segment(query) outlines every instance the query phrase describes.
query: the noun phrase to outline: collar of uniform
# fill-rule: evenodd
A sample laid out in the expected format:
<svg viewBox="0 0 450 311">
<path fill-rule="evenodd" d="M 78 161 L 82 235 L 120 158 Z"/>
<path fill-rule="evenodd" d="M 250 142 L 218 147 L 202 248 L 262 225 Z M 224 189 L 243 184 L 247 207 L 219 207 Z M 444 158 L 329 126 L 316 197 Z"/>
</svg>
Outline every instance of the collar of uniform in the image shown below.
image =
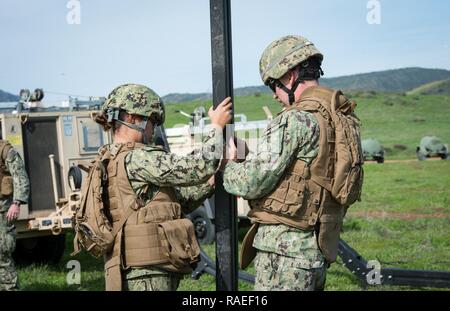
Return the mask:
<svg viewBox="0 0 450 311">
<path fill-rule="evenodd" d="M 297 103 L 304 99 L 313 97 L 325 99 L 330 99 L 334 91 L 333 89 L 328 88 L 321 86 L 310 86 L 303 91 L 296 103 Z"/>
</svg>

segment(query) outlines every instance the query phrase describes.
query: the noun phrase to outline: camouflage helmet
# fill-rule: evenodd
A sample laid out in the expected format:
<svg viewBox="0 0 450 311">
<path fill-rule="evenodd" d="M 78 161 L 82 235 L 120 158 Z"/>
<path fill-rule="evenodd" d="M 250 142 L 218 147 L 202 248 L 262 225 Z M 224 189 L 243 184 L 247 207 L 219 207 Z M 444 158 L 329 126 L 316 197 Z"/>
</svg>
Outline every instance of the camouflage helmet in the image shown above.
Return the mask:
<svg viewBox="0 0 450 311">
<path fill-rule="evenodd" d="M 323 60 L 323 56 L 310 41 L 303 37 L 290 35 L 274 41 L 265 48 L 260 60 L 260 74 L 264 84 L 267 84 L 270 78 L 277 80 L 279 79 L 292 69 L 302 62 L 313 56 L 318 57 L 320 63 Z"/>
<path fill-rule="evenodd" d="M 162 100 L 158 95 L 158 94 L 151 89 L 143 85 L 135 84 L 125 84 L 115 88 L 108 96 L 102 107 L 103 112 L 105 113 L 109 110 L 123 110 L 130 114 L 138 115 L 149 118 L 158 125 L 163 124 L 165 117 L 165 109 Z"/>
</svg>

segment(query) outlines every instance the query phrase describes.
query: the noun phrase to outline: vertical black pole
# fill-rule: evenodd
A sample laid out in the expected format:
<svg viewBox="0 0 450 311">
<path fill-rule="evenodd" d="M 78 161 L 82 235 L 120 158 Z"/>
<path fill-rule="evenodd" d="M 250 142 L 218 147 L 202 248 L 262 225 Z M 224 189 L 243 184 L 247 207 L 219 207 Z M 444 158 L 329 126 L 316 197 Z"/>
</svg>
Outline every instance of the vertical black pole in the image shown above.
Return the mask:
<svg viewBox="0 0 450 311">
<path fill-rule="evenodd" d="M 238 284 L 237 239 L 237 220 L 236 201 L 235 197 L 224 191 L 222 175 L 220 172 L 215 177 L 215 216 L 216 238 L 216 290 L 223 291 L 232 291 L 237 290 Z M 229 96 L 233 98 L 232 61 L 231 29 L 230 0 L 210 0 L 211 45 L 212 53 L 213 106 L 215 107 L 224 99 Z"/>
</svg>

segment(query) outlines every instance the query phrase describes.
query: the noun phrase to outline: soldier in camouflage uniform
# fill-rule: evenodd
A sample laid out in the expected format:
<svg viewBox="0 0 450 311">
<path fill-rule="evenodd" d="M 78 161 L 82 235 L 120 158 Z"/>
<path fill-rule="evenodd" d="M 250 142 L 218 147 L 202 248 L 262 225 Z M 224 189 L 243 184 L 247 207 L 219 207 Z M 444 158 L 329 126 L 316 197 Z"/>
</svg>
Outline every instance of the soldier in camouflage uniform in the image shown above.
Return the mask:
<svg viewBox="0 0 450 311">
<path fill-rule="evenodd" d="M 250 201 L 264 197 L 273 190 L 295 159 L 310 163 L 318 155 L 319 139 L 319 128 L 317 120 L 313 114 L 295 109 L 286 109 L 300 98 L 309 88 L 318 87 L 318 79 L 322 74 L 321 64 L 323 57 L 313 44 L 303 37 L 287 36 L 271 43 L 264 51 L 260 61 L 260 71 L 263 82 L 271 88 L 276 99 L 282 104 L 283 110 L 269 125 L 259 142 L 256 154 L 242 163 L 228 162 L 224 171 L 224 186 L 227 191 Z M 256 250 L 255 267 L 256 271 L 255 290 L 320 290 L 324 288 L 327 263 L 318 245 L 316 231 L 306 231 L 283 224 L 266 224 L 260 223 L 253 241 L 253 246 Z"/>
<path fill-rule="evenodd" d="M 142 148 L 131 150 L 124 158 L 128 180 L 137 197 L 146 198 L 146 203 L 153 199 L 161 187 L 168 187 L 174 190 L 184 213 L 188 213 L 200 205 L 205 199 L 213 194 L 213 182 L 210 178 L 217 171 L 222 154 L 223 147 L 222 140 L 222 131 L 224 127 L 231 119 L 231 105 L 230 98 L 225 99 L 215 110 L 210 109 L 209 114 L 211 119 L 212 129 L 205 139 L 201 149 L 188 156 L 183 157 L 172 154 L 154 146 L 154 126 L 163 124 L 165 115 L 164 106 L 159 96 L 153 91 L 145 86 L 133 84 L 127 84 L 118 87 L 111 92 L 103 106 L 103 114 L 95 120 L 106 129 L 113 128 L 114 134 L 114 143 L 106 146 L 113 154 L 121 145 L 132 142 L 142 142 L 147 145 Z M 173 273 L 151 266 L 135 268 L 126 268 L 122 270 L 122 290 L 139 291 L 177 290 L 182 274 Z"/>
<path fill-rule="evenodd" d="M 22 160 L 20 156 L 7 141 L 0 140 L 0 173 L 1 177 L 0 202 L 0 290 L 18 290 L 18 277 L 16 272 L 12 255 L 15 248 L 16 238 L 15 227 L 12 222 L 18 218 L 20 211 L 20 204 L 27 204 L 29 193 L 29 180 Z"/>
</svg>

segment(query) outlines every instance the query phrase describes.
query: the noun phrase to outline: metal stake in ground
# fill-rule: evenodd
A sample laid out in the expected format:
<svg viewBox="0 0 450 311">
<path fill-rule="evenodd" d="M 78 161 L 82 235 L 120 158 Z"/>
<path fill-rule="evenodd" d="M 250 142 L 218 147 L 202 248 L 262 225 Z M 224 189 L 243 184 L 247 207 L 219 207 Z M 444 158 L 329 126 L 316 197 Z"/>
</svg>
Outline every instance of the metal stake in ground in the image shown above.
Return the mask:
<svg viewBox="0 0 450 311">
<path fill-rule="evenodd" d="M 237 221 L 236 198 L 226 192 L 223 187 L 223 182 L 222 175 L 220 172 L 215 175 L 215 215 L 216 237 L 216 290 L 223 291 L 237 290 L 238 280 L 237 237 Z M 211 45 L 212 53 L 213 106 L 215 107 L 224 99 L 229 96 L 233 98 L 232 63 L 231 29 L 230 0 L 210 0 Z M 235 118 L 230 122 L 233 124 Z M 235 132 L 233 128 L 231 132 Z"/>
</svg>

